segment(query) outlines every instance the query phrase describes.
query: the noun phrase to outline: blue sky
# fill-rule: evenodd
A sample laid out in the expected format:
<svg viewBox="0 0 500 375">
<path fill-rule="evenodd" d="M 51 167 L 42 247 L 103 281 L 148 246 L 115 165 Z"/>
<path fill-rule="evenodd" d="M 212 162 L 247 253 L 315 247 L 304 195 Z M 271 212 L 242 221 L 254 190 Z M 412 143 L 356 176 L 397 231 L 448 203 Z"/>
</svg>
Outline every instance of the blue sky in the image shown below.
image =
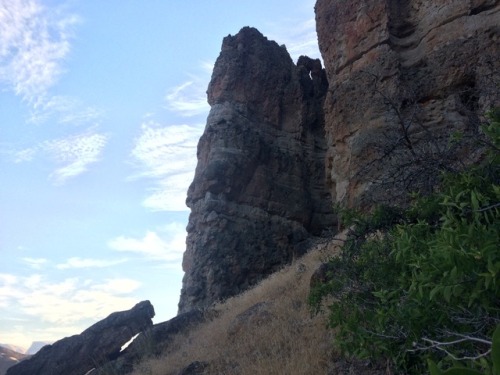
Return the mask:
<svg viewBox="0 0 500 375">
<path fill-rule="evenodd" d="M 314 0 L 233 1 L 101 0 L 0 0 L 0 284 L 0 342 L 26 347 L 33 341 L 52 341 L 77 333 L 114 311 L 128 309 L 141 300 L 149 299 L 156 308 L 155 322 L 165 321 L 176 314 L 183 273 L 181 266 L 189 212 L 184 202 L 196 165 L 196 144 L 203 130 L 209 109 L 205 92 L 224 36 L 237 33 L 243 26 L 254 26 L 270 39 L 285 45 L 295 61 L 302 54 L 318 57 L 314 20 Z"/>
</svg>

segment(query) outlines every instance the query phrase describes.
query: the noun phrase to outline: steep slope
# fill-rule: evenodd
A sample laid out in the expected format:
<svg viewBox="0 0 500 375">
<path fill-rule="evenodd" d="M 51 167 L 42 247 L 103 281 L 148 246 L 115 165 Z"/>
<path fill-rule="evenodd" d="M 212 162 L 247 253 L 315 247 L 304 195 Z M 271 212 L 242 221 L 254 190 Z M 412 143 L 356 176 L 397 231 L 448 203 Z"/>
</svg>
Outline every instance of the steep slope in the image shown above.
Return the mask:
<svg viewBox="0 0 500 375">
<path fill-rule="evenodd" d="M 179 306 L 179 312 L 209 305 L 217 300 L 238 294 L 304 252 L 306 241 L 333 223 L 328 194 L 326 190 L 324 165 L 325 143 L 322 106 L 327 88 L 326 76 L 319 60 L 301 57 L 295 66 L 285 47 L 268 40 L 255 29 L 246 27 L 234 36 L 224 38 L 221 53 L 215 65 L 208 91 L 208 99 L 211 109 L 205 130 L 198 144 L 198 163 L 194 179 L 188 191 L 187 203 L 191 210 L 188 227 L 187 248 L 182 262 L 185 273 Z"/>
<path fill-rule="evenodd" d="M 329 80 L 329 89 L 325 103 L 325 127 L 328 145 L 327 164 L 330 191 L 334 200 L 353 206 L 369 206 L 375 202 L 398 202 L 409 189 L 428 191 L 432 189 L 440 170 L 457 168 L 460 162 L 473 162 L 479 156 L 474 154 L 478 147 L 473 142 L 481 115 L 493 106 L 500 104 L 499 88 L 500 80 L 500 2 L 496 0 L 403 0 L 318 0 L 315 7 L 319 45 Z M 463 141 L 450 145 L 450 135 L 458 131 L 463 137 Z"/>
<path fill-rule="evenodd" d="M 339 236 L 340 240 L 330 239 L 309 248 L 307 254 L 263 280 L 250 289 L 215 306 L 213 318 L 174 337 L 162 355 L 147 359 L 137 366 L 131 375 L 228 374 L 246 375 L 317 374 L 353 374 L 376 375 L 387 374 L 385 366 L 380 368 L 366 361 L 347 361 L 333 351 L 331 343 L 333 331 L 326 329 L 328 314 L 312 314 L 306 302 L 311 278 L 314 272 L 325 259 L 338 253 L 343 236 Z"/>
<path fill-rule="evenodd" d="M 184 312 L 239 293 L 302 253 L 307 240 L 335 223 L 331 210 L 332 201 L 367 209 L 377 203 L 403 204 L 410 190 L 426 193 L 433 190 L 442 170 L 457 170 L 480 159 L 482 152 L 476 141 L 481 117 L 485 111 L 500 103 L 500 0 L 451 1 L 397 0 L 318 0 L 316 6 L 317 32 L 326 72 L 318 61 L 303 57 L 294 65 L 286 50 L 251 28 L 244 28 L 236 35 L 224 39 L 208 90 L 208 98 L 211 108 L 205 131 L 198 145 L 198 164 L 194 180 L 188 191 L 187 203 L 191 210 L 183 267 L 185 272 L 178 312 Z"/>
</svg>

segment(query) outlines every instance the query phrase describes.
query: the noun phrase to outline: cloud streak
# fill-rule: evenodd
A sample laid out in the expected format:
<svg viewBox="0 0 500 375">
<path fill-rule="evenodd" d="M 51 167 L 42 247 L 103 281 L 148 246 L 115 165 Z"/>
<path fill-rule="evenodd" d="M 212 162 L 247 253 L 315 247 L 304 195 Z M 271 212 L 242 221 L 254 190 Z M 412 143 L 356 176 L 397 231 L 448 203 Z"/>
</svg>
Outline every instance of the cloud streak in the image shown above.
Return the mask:
<svg viewBox="0 0 500 375">
<path fill-rule="evenodd" d="M 208 113 L 210 107 L 207 102 L 206 89 L 208 85 L 208 81 L 197 76 L 191 75 L 189 80 L 171 89 L 165 97 L 167 109 L 186 117 L 190 117 L 203 114 Z"/>
<path fill-rule="evenodd" d="M 58 124 L 78 126 L 98 122 L 103 116 L 103 111 L 95 107 L 86 105 L 79 100 L 72 97 L 57 95 L 56 96 L 46 97 L 39 101 L 38 105 L 31 110 L 28 122 L 38 125 L 54 119 Z"/>
<path fill-rule="evenodd" d="M 27 315 L 39 317 L 44 321 L 52 323 L 71 324 L 84 319 L 97 319 L 118 309 L 128 309 L 137 301 L 133 298 L 123 296 L 133 293 L 140 287 L 141 283 L 133 279 L 123 278 L 107 279 L 102 281 L 82 280 L 75 278 L 68 278 L 58 282 L 51 281 L 41 274 L 33 274 L 26 277 L 22 277 L 9 274 L 0 274 L 2 285 L 0 289 L 0 307 L 17 306 Z"/>
<path fill-rule="evenodd" d="M 119 252 L 133 253 L 151 260 L 158 261 L 177 266 L 181 261 L 183 253 L 185 249 L 185 243 L 186 233 L 183 225 L 179 223 L 172 223 L 156 231 L 147 231 L 145 235 L 141 238 L 136 238 L 125 236 L 120 236 L 113 239 L 108 242 L 108 246 L 112 249 Z"/>
<path fill-rule="evenodd" d="M 76 135 L 68 137 L 44 142 L 41 146 L 42 150 L 49 154 L 55 163 L 60 166 L 48 177 L 57 185 L 60 185 L 70 178 L 77 176 L 88 170 L 89 165 L 98 162 L 106 144 L 108 139 L 107 135 L 96 133 L 85 134 Z"/>
<path fill-rule="evenodd" d="M 21 259 L 30 267 L 37 270 L 42 269 L 44 265 L 48 264 L 48 260 L 44 258 L 34 258 L 26 257 Z"/>
<path fill-rule="evenodd" d="M 86 132 L 65 137 L 40 142 L 34 146 L 18 150 L 10 150 L 5 152 L 12 158 L 13 163 L 20 163 L 31 162 L 40 157 L 48 157 L 55 166 L 54 171 L 49 175 L 49 179 L 56 185 L 63 185 L 68 179 L 73 178 L 87 171 L 90 165 L 99 162 L 109 138 L 108 135 L 90 130 Z"/>
<path fill-rule="evenodd" d="M 110 260 L 96 259 L 75 257 L 71 257 L 63 263 L 57 264 L 55 268 L 62 270 L 68 269 L 97 268 L 104 268 L 121 264 L 127 261 L 126 259 Z"/>
<path fill-rule="evenodd" d="M 38 0 L 3 0 L 0 4 L 0 81 L 9 86 L 19 96 L 36 107 L 45 95 L 47 90 L 55 83 L 63 71 L 62 64 L 71 49 L 70 44 L 73 34 L 72 29 L 79 20 L 75 15 L 69 15 L 54 9 L 45 8 Z"/>
<path fill-rule="evenodd" d="M 202 132 L 202 126 L 184 125 L 175 125 L 163 126 L 156 122 L 150 121 L 141 125 L 141 134 L 135 141 L 135 145 L 131 153 L 132 159 L 139 172 L 132 176 L 131 179 L 147 178 L 155 180 L 154 186 L 150 189 L 149 196 L 144 200 L 143 205 L 153 211 L 184 211 L 188 209 L 185 205 L 186 191 L 193 178 L 196 165 L 196 149 L 198 140 Z"/>
<path fill-rule="evenodd" d="M 23 277 L 5 273 L 0 275 L 0 313 L 7 318 L 13 310 L 22 317 L 15 326 L 2 328 L 2 336 L 19 339 L 19 333 L 26 330 L 22 327 L 31 321 L 39 319 L 44 322 L 48 322 L 58 328 L 35 329 L 27 340 L 26 344 L 34 340 L 57 340 L 63 336 L 78 333 L 92 323 L 102 319 L 113 312 L 129 309 L 138 302 L 133 294 L 142 286 L 139 281 L 128 278 L 110 278 L 102 280 L 82 280 L 78 278 L 68 278 L 58 281 L 54 281 L 41 274 L 34 274 Z"/>
</svg>

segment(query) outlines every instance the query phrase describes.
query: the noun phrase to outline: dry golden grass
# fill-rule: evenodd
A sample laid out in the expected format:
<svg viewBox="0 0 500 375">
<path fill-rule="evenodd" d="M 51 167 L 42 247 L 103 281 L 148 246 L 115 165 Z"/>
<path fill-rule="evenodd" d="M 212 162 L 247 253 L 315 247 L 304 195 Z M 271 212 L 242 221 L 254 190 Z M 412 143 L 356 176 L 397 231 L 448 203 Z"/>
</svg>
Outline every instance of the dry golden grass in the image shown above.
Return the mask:
<svg viewBox="0 0 500 375">
<path fill-rule="evenodd" d="M 177 336 L 164 354 L 160 358 L 144 360 L 134 371 L 133 375 L 161 375 L 178 374 L 180 370 L 195 361 L 207 362 L 209 366 L 204 373 L 209 374 L 251 375 L 262 374 L 326 374 L 332 359 L 331 331 L 326 329 L 326 314 L 311 315 L 307 302 L 311 275 L 326 258 L 338 252 L 340 241 L 331 241 L 317 246 L 303 257 L 263 281 L 254 288 L 215 306 L 217 317 L 191 330 L 189 334 Z M 257 304 L 260 306 L 252 308 L 253 314 L 244 314 L 248 319 L 239 316 Z"/>
</svg>

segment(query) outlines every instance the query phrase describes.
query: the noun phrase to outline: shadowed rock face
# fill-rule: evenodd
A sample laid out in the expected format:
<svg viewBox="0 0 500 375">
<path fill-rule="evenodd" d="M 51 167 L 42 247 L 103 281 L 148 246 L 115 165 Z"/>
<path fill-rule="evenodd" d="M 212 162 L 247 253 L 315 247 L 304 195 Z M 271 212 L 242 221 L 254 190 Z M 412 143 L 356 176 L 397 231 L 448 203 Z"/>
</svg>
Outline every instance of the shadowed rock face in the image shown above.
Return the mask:
<svg viewBox="0 0 500 375">
<path fill-rule="evenodd" d="M 143 301 L 134 306 L 131 310 L 113 313 L 106 318 L 91 326 L 80 334 L 65 338 L 43 348 L 32 357 L 8 369 L 6 375 L 55 375 L 84 374 L 92 369 L 113 359 L 119 355 L 121 346 L 131 339 L 136 334 L 143 331 L 152 326 L 152 319 L 155 314 L 154 309 L 149 301 Z"/>
<path fill-rule="evenodd" d="M 479 156 L 476 145 L 465 142 L 454 148 L 449 146 L 449 135 L 457 131 L 475 139 L 480 116 L 494 105 L 499 105 L 500 61 L 500 0 L 318 0 L 315 7 L 318 39 L 329 82 L 329 90 L 325 103 L 325 125 L 327 144 L 327 171 L 331 195 L 337 201 L 352 206 L 369 206 L 376 202 L 395 202 L 402 192 L 410 188 L 425 190 L 431 189 L 439 170 L 456 167 L 458 162 L 474 162 Z M 409 148 L 402 132 L 402 125 L 406 128 L 413 150 Z M 419 157 L 424 160 L 420 167 L 416 161 Z M 392 158 L 386 157 L 391 152 Z"/>
<path fill-rule="evenodd" d="M 136 364 L 148 357 L 157 356 L 161 356 L 163 351 L 167 349 L 176 335 L 185 334 L 198 325 L 211 319 L 217 315 L 214 310 L 195 310 L 180 314 L 168 321 L 156 324 L 141 333 L 127 348 L 123 350 L 115 360 L 106 363 L 89 374 L 90 375 L 128 374 L 132 372 Z M 193 365 L 192 370 L 201 370 L 203 366 L 199 366 Z"/>
<path fill-rule="evenodd" d="M 433 190 L 441 170 L 459 170 L 462 165 L 480 160 L 482 152 L 475 142 L 481 117 L 489 108 L 500 104 L 500 0 L 494 0 L 318 0 L 315 7 L 319 44 L 326 70 L 322 69 L 320 62 L 303 57 L 294 65 L 285 49 L 268 40 L 255 29 L 245 27 L 237 35 L 225 37 L 208 90 L 208 98 L 211 108 L 205 131 L 198 145 L 198 164 L 194 180 L 188 191 L 187 205 L 191 208 L 186 251 L 183 264 L 185 274 L 179 307 L 179 312 L 208 305 L 215 301 L 241 292 L 301 253 L 303 242 L 333 223 L 330 208 L 332 201 L 367 209 L 378 203 L 403 204 L 410 189 L 425 193 Z M 464 136 L 462 141 L 450 143 L 450 136 L 457 131 Z"/>
<path fill-rule="evenodd" d="M 208 91 L 208 100 L 211 107 L 205 131 L 198 144 L 198 163 L 194 179 L 188 191 L 187 205 L 192 209 L 188 225 L 187 249 L 182 263 L 185 273 L 179 306 L 179 312 L 207 305 L 243 291 L 303 252 L 305 240 L 318 233 L 333 222 L 325 180 L 324 157 L 326 151 L 322 108 L 327 86 L 326 76 L 319 60 L 301 57 L 295 66 L 286 49 L 268 40 L 254 28 L 244 28 L 237 35 L 224 38 L 221 53 L 215 65 Z"/>
</svg>

